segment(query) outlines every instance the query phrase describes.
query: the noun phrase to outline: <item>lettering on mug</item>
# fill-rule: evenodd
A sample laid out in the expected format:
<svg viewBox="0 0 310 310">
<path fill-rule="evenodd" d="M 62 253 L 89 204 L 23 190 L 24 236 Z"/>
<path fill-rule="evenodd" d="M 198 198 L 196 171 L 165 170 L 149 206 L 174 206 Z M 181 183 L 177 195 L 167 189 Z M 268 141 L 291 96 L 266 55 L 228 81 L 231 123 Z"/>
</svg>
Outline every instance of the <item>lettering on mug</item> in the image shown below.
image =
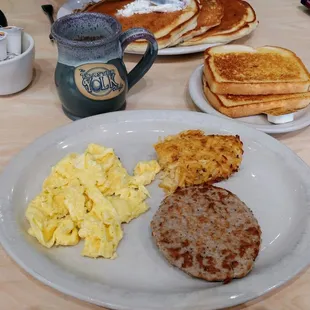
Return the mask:
<svg viewBox="0 0 310 310">
<path fill-rule="evenodd" d="M 75 82 L 78 88 L 83 95 L 92 99 L 97 100 L 104 100 L 113 98 L 117 96 L 124 90 L 125 84 L 119 73 L 117 68 L 110 64 L 87 64 L 77 67 L 75 70 Z"/>
</svg>

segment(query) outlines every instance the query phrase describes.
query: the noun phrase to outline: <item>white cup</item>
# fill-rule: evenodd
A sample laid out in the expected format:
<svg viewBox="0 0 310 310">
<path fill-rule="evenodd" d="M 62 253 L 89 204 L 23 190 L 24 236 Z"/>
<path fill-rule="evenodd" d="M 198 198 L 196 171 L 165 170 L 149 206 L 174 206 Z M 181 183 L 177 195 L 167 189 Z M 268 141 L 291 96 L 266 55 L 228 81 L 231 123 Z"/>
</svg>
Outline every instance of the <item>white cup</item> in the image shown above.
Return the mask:
<svg viewBox="0 0 310 310">
<path fill-rule="evenodd" d="M 1 29 L 0 30 L 6 32 L 7 34 L 7 49 L 8 53 L 12 53 L 18 55 L 20 55 L 22 51 L 22 38 L 21 40 L 22 34 L 22 28 L 14 26 L 8 26 Z"/>
<path fill-rule="evenodd" d="M 7 95 L 16 93 L 24 89 L 31 83 L 33 75 L 33 67 L 35 52 L 34 40 L 28 33 L 24 32 L 22 35 L 22 53 L 19 55 L 11 59 L 3 61 L 0 61 L 0 95 Z"/>
</svg>

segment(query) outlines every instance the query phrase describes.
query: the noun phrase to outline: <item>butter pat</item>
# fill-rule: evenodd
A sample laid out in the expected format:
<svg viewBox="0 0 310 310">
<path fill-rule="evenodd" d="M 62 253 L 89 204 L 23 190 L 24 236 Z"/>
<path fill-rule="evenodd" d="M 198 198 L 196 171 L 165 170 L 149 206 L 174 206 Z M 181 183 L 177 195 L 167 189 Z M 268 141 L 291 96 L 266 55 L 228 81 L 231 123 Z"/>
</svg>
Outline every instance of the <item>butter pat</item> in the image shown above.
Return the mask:
<svg viewBox="0 0 310 310">
<path fill-rule="evenodd" d="M 281 124 L 291 122 L 294 120 L 294 113 L 289 113 L 291 114 L 279 115 L 273 115 L 267 114 L 267 118 L 269 122 L 276 124 Z"/>
</svg>

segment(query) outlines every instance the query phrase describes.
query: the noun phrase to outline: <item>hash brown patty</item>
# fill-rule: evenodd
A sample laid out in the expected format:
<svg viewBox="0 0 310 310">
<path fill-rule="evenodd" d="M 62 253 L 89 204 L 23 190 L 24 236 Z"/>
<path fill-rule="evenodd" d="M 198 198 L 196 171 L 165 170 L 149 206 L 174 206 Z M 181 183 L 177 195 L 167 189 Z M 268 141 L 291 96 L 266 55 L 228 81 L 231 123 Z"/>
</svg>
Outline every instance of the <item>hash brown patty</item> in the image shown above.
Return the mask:
<svg viewBox="0 0 310 310">
<path fill-rule="evenodd" d="M 171 194 L 179 187 L 184 187 L 206 183 L 211 184 L 227 179 L 234 173 L 238 171 L 242 161 L 243 151 L 243 144 L 238 135 L 207 135 L 201 130 L 188 130 L 183 131 L 176 135 L 170 136 L 160 139 L 154 146 L 157 156 L 159 164 L 163 172 L 161 178 L 162 180 L 159 186 L 164 189 L 166 193 Z"/>
</svg>

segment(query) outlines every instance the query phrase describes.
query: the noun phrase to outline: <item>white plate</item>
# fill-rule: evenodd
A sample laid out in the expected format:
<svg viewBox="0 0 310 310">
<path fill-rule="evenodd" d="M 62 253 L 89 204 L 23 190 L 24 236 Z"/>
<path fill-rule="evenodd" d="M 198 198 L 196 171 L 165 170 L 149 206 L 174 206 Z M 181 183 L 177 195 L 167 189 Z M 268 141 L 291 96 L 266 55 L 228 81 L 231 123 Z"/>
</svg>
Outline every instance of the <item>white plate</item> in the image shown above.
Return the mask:
<svg viewBox="0 0 310 310">
<path fill-rule="evenodd" d="M 203 52 L 209 47 L 220 45 L 220 43 L 215 43 L 217 44 L 205 44 L 193 46 L 177 47 L 173 47 L 169 48 L 161 49 L 158 51 L 158 55 L 178 55 L 196 53 Z M 90 2 L 90 0 L 69 0 L 62 6 L 60 8 L 57 13 L 57 19 L 71 13 L 75 9 L 81 8 L 84 4 Z M 140 52 L 128 51 L 126 49 L 125 53 L 130 54 L 144 54 L 144 52 Z M 98 2 L 101 0 L 94 0 L 94 2 Z"/>
<path fill-rule="evenodd" d="M 259 130 L 270 134 L 274 134 L 285 133 L 294 131 L 299 130 L 306 127 L 310 125 L 310 107 L 305 109 L 294 113 L 294 121 L 288 123 L 282 124 L 273 124 L 268 121 L 266 115 L 260 115 L 247 117 L 237 118 L 233 120 L 244 123 L 249 126 L 253 127 Z M 207 99 L 204 94 L 203 90 L 202 79 L 203 69 L 203 65 L 200 65 L 192 74 L 189 81 L 189 92 L 192 99 L 195 104 L 204 112 L 224 118 L 231 119 L 227 116 L 219 112 L 210 105 Z"/>
<path fill-rule="evenodd" d="M 91 2 L 91 0 L 68 0 L 61 6 L 57 13 L 57 19 L 66 15 L 70 14 L 76 9 L 80 9 L 82 8 L 84 4 Z M 101 0 L 93 0 L 93 2 L 98 2 Z"/>
<path fill-rule="evenodd" d="M 208 48 L 214 46 L 221 45 L 221 43 L 217 43 L 215 44 L 205 44 L 189 46 L 172 47 L 161 49 L 158 50 L 158 55 L 164 56 L 165 55 L 167 56 L 172 55 L 176 55 L 191 54 L 196 53 L 203 52 Z M 139 52 L 129 51 L 125 50 L 125 53 L 130 54 L 144 54 L 144 52 Z"/>
<path fill-rule="evenodd" d="M 125 111 L 96 116 L 77 121 L 53 131 L 35 141 L 13 159 L 0 176 L 0 240 L 3 247 L 16 262 L 30 274 L 44 283 L 60 291 L 86 301 L 115 309 L 150 310 L 209 310 L 235 305 L 259 296 L 284 283 L 308 265 L 310 260 L 310 223 L 309 219 L 310 201 L 309 167 L 288 148 L 270 136 L 236 122 L 196 112 L 178 111 Z M 159 137 L 177 133 L 190 128 L 202 128 L 206 133 L 239 134 L 244 144 L 244 157 L 240 171 L 228 180 L 219 185 L 237 194 L 253 211 L 261 226 L 262 232 L 262 247 L 253 271 L 245 278 L 233 281 L 229 284 L 211 283 L 192 278 L 168 264 L 157 249 L 152 240 L 150 230 L 150 221 L 164 195 L 156 182 L 149 187 L 152 198 L 149 200 L 150 210 L 139 218 L 124 226 L 125 236 L 118 249 L 119 257 L 115 260 L 85 258 L 80 255 L 82 243 L 78 246 L 46 249 L 25 232 L 28 227 L 24 214 L 27 204 L 39 192 L 43 181 L 49 173 L 51 167 L 64 156 L 71 152 L 80 152 L 91 142 L 113 147 L 124 163 L 125 167 L 131 171 L 137 161 L 150 159 L 155 157 L 153 146 Z"/>
</svg>

